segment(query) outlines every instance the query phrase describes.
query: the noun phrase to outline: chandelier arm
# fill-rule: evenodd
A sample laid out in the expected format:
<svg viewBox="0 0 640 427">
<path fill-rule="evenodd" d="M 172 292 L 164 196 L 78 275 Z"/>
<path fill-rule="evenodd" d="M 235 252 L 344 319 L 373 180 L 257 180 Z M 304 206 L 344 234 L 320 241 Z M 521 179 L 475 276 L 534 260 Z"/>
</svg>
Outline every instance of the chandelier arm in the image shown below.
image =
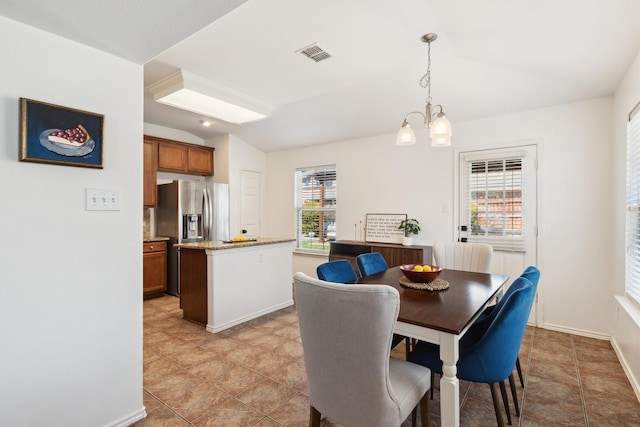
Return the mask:
<svg viewBox="0 0 640 427">
<path fill-rule="evenodd" d="M 425 123 L 425 125 L 428 121 L 427 116 L 423 113 L 419 111 L 412 111 L 407 114 L 404 119 L 402 127 L 408 124 L 408 117 L 414 114 L 420 115 Z"/>
<path fill-rule="evenodd" d="M 437 117 L 440 117 L 445 115 L 444 109 L 443 109 L 442 105 L 438 104 L 434 106 L 433 106 L 431 110 L 431 113 L 432 117 L 436 115 L 436 109 L 439 109 L 439 112 L 437 113 Z"/>
</svg>

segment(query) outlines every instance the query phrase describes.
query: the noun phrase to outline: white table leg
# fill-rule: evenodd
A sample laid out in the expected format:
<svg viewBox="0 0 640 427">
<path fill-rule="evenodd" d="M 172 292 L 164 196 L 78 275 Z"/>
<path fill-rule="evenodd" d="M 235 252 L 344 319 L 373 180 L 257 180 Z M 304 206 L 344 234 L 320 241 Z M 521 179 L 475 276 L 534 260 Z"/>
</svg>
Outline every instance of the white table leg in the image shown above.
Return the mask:
<svg viewBox="0 0 640 427">
<path fill-rule="evenodd" d="M 441 333 L 440 342 L 440 357 L 443 362 L 443 373 L 440 382 L 441 425 L 449 427 L 459 427 L 460 423 L 459 398 L 459 381 L 456 375 L 458 370 L 456 366 L 459 356 L 459 337 L 453 334 Z"/>
</svg>

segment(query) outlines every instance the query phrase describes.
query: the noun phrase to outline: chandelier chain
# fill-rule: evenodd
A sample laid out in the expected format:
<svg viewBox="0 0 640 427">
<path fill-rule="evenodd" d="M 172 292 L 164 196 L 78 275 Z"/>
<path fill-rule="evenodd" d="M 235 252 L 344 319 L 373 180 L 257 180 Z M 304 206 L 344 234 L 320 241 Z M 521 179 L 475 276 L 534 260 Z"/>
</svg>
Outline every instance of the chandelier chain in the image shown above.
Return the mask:
<svg viewBox="0 0 640 427">
<path fill-rule="evenodd" d="M 427 72 L 421 77 L 420 82 L 420 86 L 428 89 L 428 94 L 426 100 L 427 103 L 430 104 L 432 100 L 431 95 L 431 72 L 430 68 L 431 64 L 431 58 L 430 54 L 431 50 L 431 44 L 432 43 L 428 42 L 428 65 Z"/>
</svg>

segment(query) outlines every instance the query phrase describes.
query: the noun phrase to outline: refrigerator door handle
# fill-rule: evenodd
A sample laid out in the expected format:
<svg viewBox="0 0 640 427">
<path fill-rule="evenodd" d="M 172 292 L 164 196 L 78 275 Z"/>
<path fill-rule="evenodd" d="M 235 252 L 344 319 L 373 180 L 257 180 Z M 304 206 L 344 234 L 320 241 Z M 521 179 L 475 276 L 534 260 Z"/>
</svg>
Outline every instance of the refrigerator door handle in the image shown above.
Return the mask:
<svg viewBox="0 0 640 427">
<path fill-rule="evenodd" d="M 211 235 L 211 227 L 212 221 L 211 214 L 212 216 L 211 207 L 211 199 L 209 190 L 206 186 L 203 191 L 203 232 L 205 241 L 211 240 L 212 236 Z"/>
</svg>

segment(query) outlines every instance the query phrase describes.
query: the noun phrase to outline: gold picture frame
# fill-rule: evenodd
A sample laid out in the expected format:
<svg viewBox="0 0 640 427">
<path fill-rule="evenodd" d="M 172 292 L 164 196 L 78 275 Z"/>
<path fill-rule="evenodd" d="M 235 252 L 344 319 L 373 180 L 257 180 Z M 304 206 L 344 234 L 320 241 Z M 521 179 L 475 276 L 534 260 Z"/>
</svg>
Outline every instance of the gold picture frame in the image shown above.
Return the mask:
<svg viewBox="0 0 640 427">
<path fill-rule="evenodd" d="M 20 97 L 20 161 L 95 168 L 103 168 L 103 135 L 104 115 L 98 114 Z"/>
</svg>

